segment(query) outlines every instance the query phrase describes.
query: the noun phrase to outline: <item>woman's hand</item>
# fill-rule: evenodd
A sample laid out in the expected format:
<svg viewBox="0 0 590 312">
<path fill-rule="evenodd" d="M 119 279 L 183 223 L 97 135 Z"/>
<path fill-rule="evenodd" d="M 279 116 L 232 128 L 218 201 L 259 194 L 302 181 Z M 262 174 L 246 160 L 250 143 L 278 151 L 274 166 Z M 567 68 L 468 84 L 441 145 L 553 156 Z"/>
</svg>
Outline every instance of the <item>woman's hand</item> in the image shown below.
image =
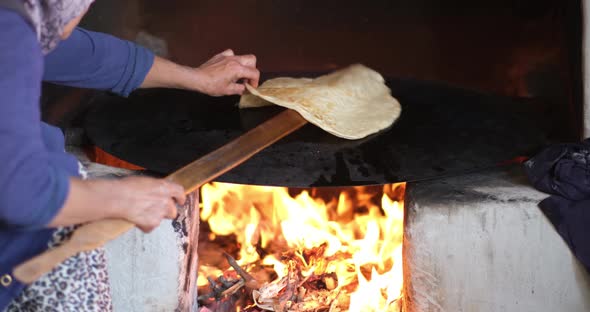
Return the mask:
<svg viewBox="0 0 590 312">
<path fill-rule="evenodd" d="M 232 50 L 227 50 L 216 55 L 202 65 L 195 69 L 198 77 L 197 82 L 198 86 L 196 88 L 202 92 L 214 96 L 241 94 L 245 91 L 245 85 L 241 82 L 246 82 L 254 87 L 258 86 L 260 74 L 256 67 L 256 57 L 253 55 L 240 55 L 236 56 Z"/>
<path fill-rule="evenodd" d="M 177 215 L 177 210 L 176 203 L 180 204 L 184 204 L 185 200 L 184 190 L 181 186 L 162 179 L 156 179 L 144 177 L 130 177 L 119 180 L 111 181 L 113 184 L 111 203 L 120 212 L 120 217 L 136 224 L 138 228 L 145 232 L 149 232 L 158 226 L 163 219 L 174 219 Z"/>
<path fill-rule="evenodd" d="M 133 223 L 144 232 L 149 232 L 159 225 L 164 218 L 174 219 L 177 215 L 176 204 L 184 204 L 185 200 L 184 188 L 167 180 L 144 177 L 128 177 L 118 180 L 97 179 L 93 180 L 82 180 L 75 178 L 70 178 L 70 190 L 64 205 L 48 226 L 52 227 L 79 224 L 109 218 L 125 219 Z"/>
</svg>

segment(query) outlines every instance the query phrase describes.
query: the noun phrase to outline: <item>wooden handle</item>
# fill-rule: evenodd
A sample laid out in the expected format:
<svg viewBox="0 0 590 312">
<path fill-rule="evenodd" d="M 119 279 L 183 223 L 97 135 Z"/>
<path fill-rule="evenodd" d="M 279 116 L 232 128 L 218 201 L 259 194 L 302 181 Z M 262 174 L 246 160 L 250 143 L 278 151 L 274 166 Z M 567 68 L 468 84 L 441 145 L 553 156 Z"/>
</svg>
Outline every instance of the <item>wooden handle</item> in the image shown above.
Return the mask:
<svg viewBox="0 0 590 312">
<path fill-rule="evenodd" d="M 301 127 L 308 122 L 296 112 L 291 110 L 286 110 L 218 149 L 202 157 L 173 173 L 166 178 L 183 186 L 187 194 L 192 192 L 202 185 L 221 175 L 247 160 L 261 150 Z M 107 219 L 85 224 L 76 229 L 70 239 L 59 246 L 43 253 L 17 266 L 13 272 L 14 277 L 25 284 L 30 284 L 68 258 L 80 252 L 95 249 L 116 238 L 134 227 L 134 224 L 125 220 L 115 219 Z"/>
</svg>

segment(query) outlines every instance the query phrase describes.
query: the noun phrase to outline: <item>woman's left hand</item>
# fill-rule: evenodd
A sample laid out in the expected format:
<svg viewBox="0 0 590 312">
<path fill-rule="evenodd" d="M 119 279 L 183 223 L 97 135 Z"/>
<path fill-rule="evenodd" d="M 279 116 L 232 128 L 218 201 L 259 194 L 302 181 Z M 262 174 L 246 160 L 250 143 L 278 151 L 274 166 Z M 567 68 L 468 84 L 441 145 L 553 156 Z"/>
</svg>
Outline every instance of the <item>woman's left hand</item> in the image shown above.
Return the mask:
<svg viewBox="0 0 590 312">
<path fill-rule="evenodd" d="M 246 90 L 244 83 L 248 83 L 254 87 L 258 87 L 260 74 L 256 66 L 256 57 L 253 55 L 235 55 L 232 50 L 227 50 L 216 55 L 200 66 L 195 68 L 180 65 L 160 57 L 156 56 L 153 65 L 141 85 L 141 88 L 152 88 L 156 87 L 165 88 L 174 88 L 197 91 L 203 93 L 213 96 L 217 96 L 241 94 Z"/>
</svg>

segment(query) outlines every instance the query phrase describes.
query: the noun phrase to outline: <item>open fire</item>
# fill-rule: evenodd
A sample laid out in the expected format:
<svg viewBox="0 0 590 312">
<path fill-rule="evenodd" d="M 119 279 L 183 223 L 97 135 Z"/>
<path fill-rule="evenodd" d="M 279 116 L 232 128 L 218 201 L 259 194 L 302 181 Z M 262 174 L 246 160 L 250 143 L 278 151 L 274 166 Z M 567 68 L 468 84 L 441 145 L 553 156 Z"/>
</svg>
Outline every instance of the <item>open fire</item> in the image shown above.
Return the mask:
<svg viewBox="0 0 590 312">
<path fill-rule="evenodd" d="M 202 201 L 201 220 L 207 222 L 209 231 L 199 244 L 199 272 L 198 281 L 200 305 L 216 311 L 400 311 L 403 283 L 402 266 L 403 204 L 406 183 L 366 187 L 301 189 L 216 183 L 212 183 L 201 187 Z"/>
</svg>

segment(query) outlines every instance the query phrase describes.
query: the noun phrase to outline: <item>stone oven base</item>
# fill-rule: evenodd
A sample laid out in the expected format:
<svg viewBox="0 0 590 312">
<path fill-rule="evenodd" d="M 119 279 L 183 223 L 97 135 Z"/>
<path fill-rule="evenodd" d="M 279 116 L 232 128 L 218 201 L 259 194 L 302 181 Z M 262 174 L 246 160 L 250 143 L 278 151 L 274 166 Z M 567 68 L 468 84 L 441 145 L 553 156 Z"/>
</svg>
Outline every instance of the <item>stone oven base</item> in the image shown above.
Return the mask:
<svg viewBox="0 0 590 312">
<path fill-rule="evenodd" d="M 105 246 L 107 255 L 108 267 L 114 311 L 137 312 L 178 311 L 197 311 L 196 301 L 197 253 L 191 242 L 197 241 L 199 227 L 198 216 L 198 198 L 196 193 L 188 195 L 187 202 L 179 211 L 179 218 L 174 221 L 164 220 L 161 225 L 152 232 L 146 235 L 137 229 L 133 229 Z M 79 151 L 74 151 L 87 168 L 89 178 L 115 178 L 142 174 L 141 172 L 115 168 L 89 162 Z"/>
<path fill-rule="evenodd" d="M 473 174 L 419 183 L 408 184 L 406 196 L 406 222 L 404 236 L 404 265 L 406 300 L 406 311 L 475 311 L 480 312 L 495 311 L 572 311 L 590 311 L 590 281 L 586 272 L 573 256 L 566 245 L 537 206 L 538 202 L 548 196 L 530 188 L 520 166 L 512 166 Z"/>
<path fill-rule="evenodd" d="M 408 183 L 406 191 L 406 220 L 404 236 L 405 311 L 491 312 L 502 311 L 590 311 L 590 280 L 585 270 L 581 267 L 552 226 L 536 205 L 546 196 L 530 187 L 520 166 L 510 166 L 478 173 L 418 183 Z M 115 311 L 196 311 L 196 305 L 186 305 L 182 298 L 196 295 L 186 283 L 187 267 L 196 268 L 196 254 L 183 248 L 187 236 L 196 237 L 184 230 L 184 237 L 178 233 L 179 225 L 165 222 L 149 236 L 134 230 L 107 245 L 109 269 Z M 137 174 L 130 171 L 122 171 L 94 164 L 90 170 L 91 176 L 105 176 Z M 189 260 L 185 252 L 195 254 Z M 196 222 L 191 232 L 199 229 Z"/>
</svg>

